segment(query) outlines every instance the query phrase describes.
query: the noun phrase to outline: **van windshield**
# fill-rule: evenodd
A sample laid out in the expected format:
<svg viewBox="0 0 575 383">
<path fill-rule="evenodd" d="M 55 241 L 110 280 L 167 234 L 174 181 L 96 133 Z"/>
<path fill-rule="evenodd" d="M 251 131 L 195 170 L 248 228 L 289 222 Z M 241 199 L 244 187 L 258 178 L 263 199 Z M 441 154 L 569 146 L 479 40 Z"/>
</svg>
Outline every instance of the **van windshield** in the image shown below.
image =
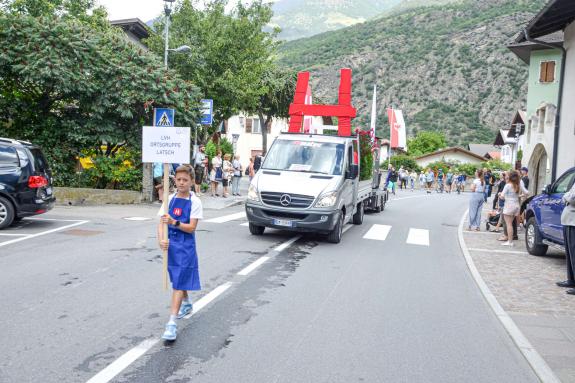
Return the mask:
<svg viewBox="0 0 575 383">
<path fill-rule="evenodd" d="M 341 175 L 343 171 L 344 155 L 344 144 L 321 142 L 316 142 L 292 140 L 284 140 L 278 139 L 272 146 L 265 158 L 262 168 L 270 170 L 295 171 L 300 172 L 318 173 L 332 175 Z"/>
</svg>

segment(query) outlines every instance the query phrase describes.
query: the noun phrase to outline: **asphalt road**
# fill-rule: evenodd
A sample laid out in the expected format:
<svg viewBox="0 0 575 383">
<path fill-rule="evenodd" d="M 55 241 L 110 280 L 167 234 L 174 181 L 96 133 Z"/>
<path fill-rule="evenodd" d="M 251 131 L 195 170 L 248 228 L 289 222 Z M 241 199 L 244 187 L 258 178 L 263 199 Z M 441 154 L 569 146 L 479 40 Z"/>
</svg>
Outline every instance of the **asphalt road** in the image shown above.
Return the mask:
<svg viewBox="0 0 575 383">
<path fill-rule="evenodd" d="M 433 195 L 405 192 L 389 203 L 384 213 L 367 215 L 362 226 L 350 226 L 340 245 L 329 244 L 314 236 L 304 236 L 280 252 L 276 247 L 295 237 L 292 233 L 269 230 L 261 237 L 250 236 L 243 217 L 220 223 L 204 221 L 199 226 L 198 243 L 203 291 L 193 295 L 196 302 L 207 302 L 205 295 L 224 286 L 223 292 L 188 319 L 180 321 L 178 339 L 175 343 L 158 342 L 168 315 L 169 293 L 161 289 L 161 257 L 156 245 L 154 221 L 127 221 L 126 216 L 154 217 L 158 207 L 76 208 L 55 210 L 44 218 L 69 220 L 25 222 L 0 238 L 0 337 L 0 382 L 66 382 L 111 381 L 102 374 L 135 352 L 148 339 L 151 343 L 140 356 L 123 365 L 111 382 L 531 382 L 539 381 L 485 302 L 468 271 L 457 241 L 457 224 L 467 205 L 468 195 Z M 220 211 L 205 211 L 206 219 L 242 212 L 241 206 Z M 1 241 L 41 233 L 51 229 L 55 231 L 3 246 Z M 262 257 L 266 261 L 245 276 L 237 274 Z M 372 239 L 363 238 L 370 231 Z"/>
</svg>

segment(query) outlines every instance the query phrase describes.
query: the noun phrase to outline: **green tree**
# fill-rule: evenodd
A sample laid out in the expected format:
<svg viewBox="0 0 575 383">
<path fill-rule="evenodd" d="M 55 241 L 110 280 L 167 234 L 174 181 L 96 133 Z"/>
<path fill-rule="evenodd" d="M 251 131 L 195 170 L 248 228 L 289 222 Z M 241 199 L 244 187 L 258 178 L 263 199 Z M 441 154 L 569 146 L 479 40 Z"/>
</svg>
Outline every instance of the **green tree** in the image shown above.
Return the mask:
<svg viewBox="0 0 575 383">
<path fill-rule="evenodd" d="M 139 151 L 141 144 L 141 126 L 149 124 L 153 105 L 176 108 L 181 124 L 190 124 L 197 120 L 199 95 L 197 89 L 189 82 L 184 81 L 173 71 L 166 71 L 158 57 L 129 42 L 121 30 L 99 22 L 101 15 L 83 21 L 66 12 L 66 17 L 57 14 L 34 16 L 25 13 L 26 8 L 13 9 L 4 7 L 5 13 L 0 15 L 0 107 L 3 112 L 0 118 L 0 128 L 10 137 L 29 140 L 39 144 L 44 148 L 54 168 L 57 184 L 65 185 L 74 171 L 76 159 L 84 149 L 93 148 L 99 155 L 114 156 L 122 146 Z M 56 2 L 30 0 L 12 3 L 40 4 L 61 4 Z M 74 4 L 72 0 L 60 3 Z"/>
<path fill-rule="evenodd" d="M 419 131 L 415 137 L 408 140 L 407 149 L 408 147 L 408 155 L 416 157 L 425 154 L 433 152 L 439 149 L 445 148 L 447 146 L 447 142 L 444 134 L 439 132 L 427 131 Z"/>
<path fill-rule="evenodd" d="M 224 120 L 241 111 L 255 110 L 259 102 L 259 97 L 267 91 L 261 79 L 272 62 L 272 55 L 277 45 L 274 39 L 277 31 L 263 31 L 272 18 L 271 5 L 258 0 L 247 6 L 238 2 L 232 12 L 227 14 L 224 9 L 227 1 L 219 0 L 208 2 L 203 10 L 196 8 L 190 0 L 183 0 L 173 13 L 170 25 L 170 46 L 188 45 L 193 48 L 191 54 L 171 57 L 170 67 L 175 69 L 186 79 L 191 81 L 199 87 L 203 97 L 214 99 L 214 114 L 213 127 L 217 126 Z M 162 55 L 164 48 L 163 26 L 163 19 L 155 23 L 155 30 L 159 32 L 151 36 L 147 42 L 151 50 Z M 203 131 L 203 140 L 206 140 L 210 132 Z"/>
<path fill-rule="evenodd" d="M 402 165 L 405 169 L 409 169 L 419 171 L 420 169 L 413 157 L 406 155 L 394 155 L 389 159 L 383 162 L 381 166 L 382 168 L 387 169 L 390 162 L 396 169 L 399 169 Z"/>
<path fill-rule="evenodd" d="M 275 66 L 270 66 L 261 78 L 260 82 L 263 92 L 260 96 L 254 111 L 258 114 L 262 135 L 262 150 L 264 157 L 267 152 L 267 137 L 268 129 L 271 125 L 273 118 L 289 118 L 289 107 L 294 95 L 296 80 L 296 73 L 292 71 Z"/>
</svg>

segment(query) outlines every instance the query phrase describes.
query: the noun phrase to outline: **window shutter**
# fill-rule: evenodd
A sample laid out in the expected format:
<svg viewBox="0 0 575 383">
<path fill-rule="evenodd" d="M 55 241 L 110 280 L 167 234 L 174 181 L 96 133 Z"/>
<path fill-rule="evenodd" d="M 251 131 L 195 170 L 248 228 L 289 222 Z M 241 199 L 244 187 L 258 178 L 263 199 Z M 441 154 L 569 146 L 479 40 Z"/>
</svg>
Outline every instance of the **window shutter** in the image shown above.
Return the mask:
<svg viewBox="0 0 575 383">
<path fill-rule="evenodd" d="M 540 77 L 539 81 L 542 82 L 546 82 L 547 66 L 547 62 L 541 62 L 540 71 Z"/>
<path fill-rule="evenodd" d="M 546 81 L 549 82 L 554 82 L 555 66 L 555 62 L 547 62 L 547 70 Z"/>
<path fill-rule="evenodd" d="M 253 120 L 250 118 L 246 118 L 246 127 L 245 132 L 247 133 L 251 133 L 252 131 L 252 124 Z"/>
</svg>

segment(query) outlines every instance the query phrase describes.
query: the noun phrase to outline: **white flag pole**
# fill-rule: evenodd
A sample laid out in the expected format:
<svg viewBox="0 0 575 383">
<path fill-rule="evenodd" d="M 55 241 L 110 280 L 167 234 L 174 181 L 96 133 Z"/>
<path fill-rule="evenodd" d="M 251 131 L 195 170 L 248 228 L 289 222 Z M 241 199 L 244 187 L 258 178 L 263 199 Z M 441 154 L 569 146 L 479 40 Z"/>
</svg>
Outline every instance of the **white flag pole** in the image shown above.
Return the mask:
<svg viewBox="0 0 575 383">
<path fill-rule="evenodd" d="M 372 104 L 371 117 L 370 129 L 371 133 L 371 139 L 372 145 L 373 145 L 375 141 L 376 129 L 377 109 L 376 102 L 377 95 L 376 90 L 376 85 L 374 85 Z"/>
</svg>

